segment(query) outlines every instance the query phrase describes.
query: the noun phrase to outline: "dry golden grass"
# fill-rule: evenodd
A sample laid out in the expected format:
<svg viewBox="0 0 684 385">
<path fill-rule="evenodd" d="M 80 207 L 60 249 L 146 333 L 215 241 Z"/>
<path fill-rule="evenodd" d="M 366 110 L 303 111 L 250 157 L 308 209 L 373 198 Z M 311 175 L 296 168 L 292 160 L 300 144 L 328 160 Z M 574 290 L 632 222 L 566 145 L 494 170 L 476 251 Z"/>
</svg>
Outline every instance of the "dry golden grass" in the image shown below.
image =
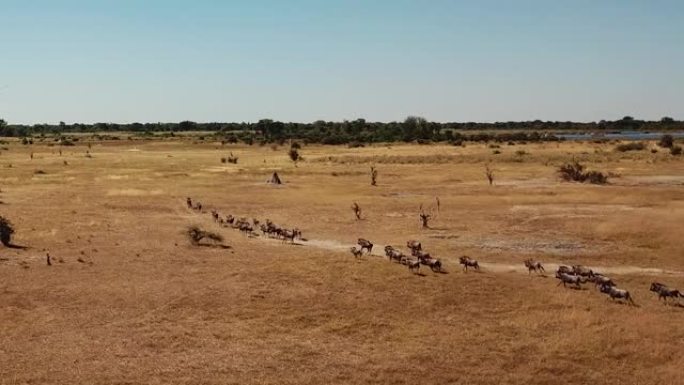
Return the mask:
<svg viewBox="0 0 684 385">
<path fill-rule="evenodd" d="M 10 143 L 0 156 L 0 214 L 12 220 L 17 230 L 15 242 L 28 250 L 0 248 L 0 384 L 324 384 L 448 383 L 463 384 L 559 384 L 682 384 L 683 307 L 661 305 L 647 287 L 655 279 L 684 289 L 684 275 L 650 275 L 633 267 L 683 271 L 681 234 L 684 221 L 684 162 L 663 152 L 616 153 L 609 144 L 554 143 L 502 146 L 500 156 L 481 143 L 464 147 L 398 145 L 357 148 L 306 146 L 299 150 L 306 160 L 294 168 L 284 148 L 229 146 L 173 141 L 93 143 L 90 158 L 85 157 L 86 146 L 65 147 L 60 158 L 56 147 Z M 628 273 L 613 276 L 620 286 L 631 291 L 639 307 L 613 303 L 590 286 L 585 290 L 556 288 L 556 280 L 509 271 L 530 256 L 549 264 L 578 263 Z M 345 250 L 361 236 L 375 241 L 378 253 L 386 243 L 402 247 L 407 239 L 420 239 L 425 247 L 444 261 L 449 274 L 412 275 L 405 267 L 372 255 L 356 260 Z M 310 244 L 296 245 L 239 234 L 236 230 L 219 228 L 208 215 L 185 209 L 187 195 L 222 213 L 264 219 L 301 228 Z M 575 157 L 594 169 L 620 174 L 607 187 L 558 182 L 556 166 Z M 190 246 L 183 231 L 192 224 L 223 234 L 230 249 Z M 429 230 L 420 229 L 417 208 L 434 206 L 438 196 L 441 204 Z M 464 253 L 485 263 L 481 273 L 463 273 L 455 261 Z M 263 183 L 276 170 L 286 183 L 277 187 Z M 361 205 L 365 219 L 357 222 L 349 206 L 355 201 Z M 484 170 L 487 162 L 494 171 L 496 185 L 488 187 Z M 231 152 L 240 158 L 237 165 L 220 164 L 220 158 Z M 379 168 L 378 187 L 370 187 L 369 166 Z M 49 268 L 45 263 L 45 249 L 57 260 Z"/>
</svg>

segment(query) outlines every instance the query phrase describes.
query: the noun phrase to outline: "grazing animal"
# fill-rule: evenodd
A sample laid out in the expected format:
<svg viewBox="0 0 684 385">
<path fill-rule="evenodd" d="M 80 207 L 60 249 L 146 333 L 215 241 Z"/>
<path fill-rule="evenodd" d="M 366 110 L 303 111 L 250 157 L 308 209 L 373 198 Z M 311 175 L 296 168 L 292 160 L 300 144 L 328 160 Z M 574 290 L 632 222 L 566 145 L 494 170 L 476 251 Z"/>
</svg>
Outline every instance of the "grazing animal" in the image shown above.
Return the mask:
<svg viewBox="0 0 684 385">
<path fill-rule="evenodd" d="M 558 272 L 557 271 L 556 276 L 560 281 L 558 285 L 563 284 L 564 287 L 567 287 L 566 284 L 570 284 L 574 285 L 579 289 L 581 284 L 586 282 L 584 278 L 580 276 L 568 274 L 566 273 Z"/>
<path fill-rule="evenodd" d="M 543 266 L 540 262 L 532 260 L 533 259 L 528 259 L 524 261 L 524 265 L 528 268 L 528 274 L 531 274 L 532 271 L 539 273 L 545 272 L 545 270 Z"/>
<path fill-rule="evenodd" d="M 684 295 L 679 290 L 675 289 L 670 289 L 665 285 L 657 282 L 653 282 L 650 287 L 650 291 L 655 292 L 659 295 L 659 300 L 664 300 L 664 303 L 667 303 L 667 298 L 671 298 L 675 299 L 679 297 L 684 297 Z"/>
<path fill-rule="evenodd" d="M 612 300 L 619 299 L 624 299 L 633 305 L 635 304 L 630 294 L 627 290 L 621 289 L 616 288 L 618 287 L 606 285 L 602 285 L 600 289 L 602 293 L 608 294 Z"/>
<path fill-rule="evenodd" d="M 478 261 L 477 261 L 466 256 L 463 256 L 459 258 L 459 263 L 463 265 L 464 267 L 464 271 L 467 272 L 469 266 L 477 270 L 479 270 L 480 269 Z"/>
<path fill-rule="evenodd" d="M 353 255 L 355 258 L 359 258 L 362 256 L 363 250 L 359 248 L 357 249 L 356 247 L 352 247 L 351 246 L 350 251 Z"/>
<path fill-rule="evenodd" d="M 360 246 L 361 246 L 361 250 L 367 250 L 368 254 L 372 253 L 373 243 L 365 239 L 361 238 L 358 238 L 357 244 Z"/>
</svg>

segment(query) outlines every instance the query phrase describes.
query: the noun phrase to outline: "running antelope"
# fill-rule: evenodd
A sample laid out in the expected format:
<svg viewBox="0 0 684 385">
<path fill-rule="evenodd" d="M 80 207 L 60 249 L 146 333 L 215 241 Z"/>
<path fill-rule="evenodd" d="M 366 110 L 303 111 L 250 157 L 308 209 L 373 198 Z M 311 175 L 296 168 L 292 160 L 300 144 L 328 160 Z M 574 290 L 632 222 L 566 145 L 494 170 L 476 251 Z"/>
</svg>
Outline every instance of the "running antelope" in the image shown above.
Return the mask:
<svg viewBox="0 0 684 385">
<path fill-rule="evenodd" d="M 481 269 L 480 268 L 478 261 L 477 261 L 466 256 L 463 256 L 459 258 L 459 263 L 463 265 L 464 267 L 464 271 L 467 272 L 468 268 L 468 267 L 472 267 L 477 270 Z"/>
<path fill-rule="evenodd" d="M 360 246 L 362 251 L 365 250 L 367 250 L 368 254 L 371 254 L 373 246 L 373 245 L 374 244 L 367 240 L 362 238 L 358 238 L 357 244 Z"/>
<path fill-rule="evenodd" d="M 612 300 L 619 299 L 624 299 L 630 303 L 630 304 L 635 305 L 635 304 L 630 294 L 627 290 L 622 289 L 618 289 L 617 287 L 606 285 L 602 285 L 600 289 L 602 293 L 608 294 Z"/>
<path fill-rule="evenodd" d="M 556 276 L 560 281 L 558 285 L 563 284 L 564 287 L 567 287 L 566 284 L 570 284 L 574 285 L 577 289 L 581 288 L 580 284 L 585 283 L 586 281 L 583 277 L 560 272 L 556 272 Z"/>
<path fill-rule="evenodd" d="M 524 261 L 524 264 L 527 269 L 528 267 L 528 273 L 529 275 L 533 271 L 540 274 L 546 271 L 543 266 L 540 262 L 539 262 L 532 259 L 528 259 Z"/>
<path fill-rule="evenodd" d="M 653 282 L 650 287 L 650 291 L 657 293 L 659 297 L 659 300 L 664 300 L 664 303 L 667 303 L 667 298 L 671 298 L 675 299 L 679 297 L 684 297 L 684 295 L 679 290 L 675 289 L 670 289 L 665 285 L 657 282 Z"/>
</svg>

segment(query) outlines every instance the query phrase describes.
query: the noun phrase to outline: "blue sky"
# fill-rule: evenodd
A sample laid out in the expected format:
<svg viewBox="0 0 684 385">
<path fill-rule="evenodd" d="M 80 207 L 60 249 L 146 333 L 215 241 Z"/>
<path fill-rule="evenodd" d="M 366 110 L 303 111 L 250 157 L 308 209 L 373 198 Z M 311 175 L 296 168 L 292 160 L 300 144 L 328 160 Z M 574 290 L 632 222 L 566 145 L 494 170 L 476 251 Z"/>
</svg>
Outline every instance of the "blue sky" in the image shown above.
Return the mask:
<svg viewBox="0 0 684 385">
<path fill-rule="evenodd" d="M 83 1 L 0 0 L 0 117 L 11 123 L 71 122 L 254 121 L 263 118 L 291 121 L 337 120 L 363 118 L 373 121 L 401 120 L 408 115 L 419 115 L 434 121 L 583 120 L 618 119 L 626 115 L 652 120 L 665 116 L 684 119 L 684 0 L 482 0 L 478 1 L 414 0 L 295 0 L 209 1 L 139 0 Z"/>
</svg>

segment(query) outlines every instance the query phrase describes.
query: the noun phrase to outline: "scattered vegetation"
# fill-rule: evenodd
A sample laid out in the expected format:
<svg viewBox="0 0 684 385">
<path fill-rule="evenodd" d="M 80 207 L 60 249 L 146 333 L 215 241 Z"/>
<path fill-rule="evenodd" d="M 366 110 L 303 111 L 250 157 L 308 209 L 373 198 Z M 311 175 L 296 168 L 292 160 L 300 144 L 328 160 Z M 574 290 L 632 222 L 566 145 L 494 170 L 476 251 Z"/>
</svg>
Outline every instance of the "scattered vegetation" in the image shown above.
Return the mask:
<svg viewBox="0 0 684 385">
<path fill-rule="evenodd" d="M 619 152 L 636 151 L 640 151 L 645 149 L 646 145 L 642 142 L 628 142 L 630 143 L 625 143 L 617 145 L 614 149 Z"/>
<path fill-rule="evenodd" d="M 674 139 L 672 135 L 666 134 L 667 135 L 663 135 L 658 143 L 659 146 L 665 148 L 672 148 L 674 144 Z"/>
<path fill-rule="evenodd" d="M 582 182 L 583 183 L 587 182 L 594 184 L 606 184 L 608 180 L 608 176 L 602 172 L 596 171 L 584 171 L 586 167 L 575 161 L 564 164 L 559 167 L 558 171 L 562 179 L 566 181 Z"/>
</svg>

